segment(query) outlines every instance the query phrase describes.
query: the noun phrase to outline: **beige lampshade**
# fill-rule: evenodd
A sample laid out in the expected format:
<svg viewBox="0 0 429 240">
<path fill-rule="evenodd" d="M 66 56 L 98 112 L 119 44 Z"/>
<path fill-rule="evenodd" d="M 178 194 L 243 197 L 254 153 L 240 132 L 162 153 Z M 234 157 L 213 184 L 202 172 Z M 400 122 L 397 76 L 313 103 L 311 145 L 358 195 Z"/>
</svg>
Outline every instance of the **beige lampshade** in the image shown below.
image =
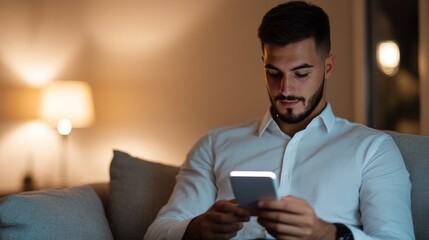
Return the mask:
<svg viewBox="0 0 429 240">
<path fill-rule="evenodd" d="M 49 123 L 55 125 L 59 123 L 59 121 L 65 119 L 71 122 L 71 127 L 76 128 L 82 128 L 90 126 L 94 120 L 94 110 L 91 89 L 88 83 L 81 81 L 55 81 L 50 84 L 42 91 L 40 113 L 41 117 Z"/>
</svg>

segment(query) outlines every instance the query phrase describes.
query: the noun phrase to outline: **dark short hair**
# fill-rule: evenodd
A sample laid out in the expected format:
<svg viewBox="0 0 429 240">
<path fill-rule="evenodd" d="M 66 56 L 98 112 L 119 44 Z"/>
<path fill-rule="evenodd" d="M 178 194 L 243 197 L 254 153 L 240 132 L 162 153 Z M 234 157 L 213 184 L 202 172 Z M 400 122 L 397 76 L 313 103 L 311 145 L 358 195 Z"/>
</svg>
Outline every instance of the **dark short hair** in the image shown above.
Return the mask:
<svg viewBox="0 0 429 240">
<path fill-rule="evenodd" d="M 258 30 L 258 36 L 261 42 L 262 48 L 264 48 L 264 44 L 273 44 L 279 46 L 285 46 L 291 43 L 295 43 L 307 39 L 312 38 L 315 40 L 316 50 L 321 56 L 325 56 L 329 55 L 331 46 L 330 37 L 330 28 L 328 15 L 319 7 L 313 4 L 301 1 L 291 1 L 277 6 L 268 11 L 263 18 Z"/>
</svg>

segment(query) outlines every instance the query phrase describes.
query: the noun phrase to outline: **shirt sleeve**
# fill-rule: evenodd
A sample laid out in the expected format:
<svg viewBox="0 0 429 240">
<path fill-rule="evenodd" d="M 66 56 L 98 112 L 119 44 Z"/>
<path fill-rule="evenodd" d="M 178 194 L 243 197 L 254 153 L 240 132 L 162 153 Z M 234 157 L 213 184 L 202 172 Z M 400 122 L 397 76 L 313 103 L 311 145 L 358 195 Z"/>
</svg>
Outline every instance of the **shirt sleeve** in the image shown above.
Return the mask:
<svg viewBox="0 0 429 240">
<path fill-rule="evenodd" d="M 160 211 L 157 217 L 148 229 L 145 238 L 151 240 L 164 239 L 169 240 L 182 238 L 190 221 L 195 217 L 205 212 L 208 208 L 212 206 L 216 198 L 217 189 L 214 184 L 213 165 L 213 152 L 211 148 L 211 141 L 209 133 L 198 142 L 190 152 L 177 177 L 176 178 L 177 182 L 173 192 L 168 202 Z"/>
<path fill-rule="evenodd" d="M 391 137 L 386 135 L 381 140 L 380 144 L 374 144 L 375 146 L 371 149 L 370 158 L 365 163 L 362 170 L 362 183 L 360 193 L 360 203 L 361 219 L 363 230 L 352 226 L 348 226 L 351 230 L 355 239 L 387 239 L 391 240 L 396 239 L 400 240 L 415 239 L 413 228 L 411 209 L 411 184 L 408 172 L 404 163 L 401 153 Z"/>
</svg>

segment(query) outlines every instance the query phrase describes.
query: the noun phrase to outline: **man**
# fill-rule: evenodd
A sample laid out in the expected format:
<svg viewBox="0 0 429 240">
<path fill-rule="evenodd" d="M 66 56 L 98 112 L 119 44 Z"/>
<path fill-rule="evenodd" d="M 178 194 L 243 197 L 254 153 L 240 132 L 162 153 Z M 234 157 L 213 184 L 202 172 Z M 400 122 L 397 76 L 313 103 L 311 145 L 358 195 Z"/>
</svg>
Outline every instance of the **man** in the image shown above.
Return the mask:
<svg viewBox="0 0 429 240">
<path fill-rule="evenodd" d="M 213 130 L 200 140 L 189 154 L 177 177 L 177 184 L 168 204 L 162 208 L 159 215 L 146 234 L 146 239 L 250 239 L 261 238 L 294 239 L 414 239 L 410 202 L 411 185 L 408 174 L 399 151 L 393 140 L 387 135 L 367 127 L 349 122 L 334 115 L 325 95 L 326 82 L 332 77 L 335 61 L 330 49 L 330 32 L 328 16 L 320 7 L 303 2 L 289 2 L 271 9 L 264 17 L 258 31 L 262 47 L 262 59 L 265 70 L 265 80 L 271 106 L 263 118 L 236 126 Z M 228 178 L 231 170 L 262 170 L 275 172 L 278 177 L 280 200 L 260 201 L 255 216 L 237 205 Z"/>
</svg>

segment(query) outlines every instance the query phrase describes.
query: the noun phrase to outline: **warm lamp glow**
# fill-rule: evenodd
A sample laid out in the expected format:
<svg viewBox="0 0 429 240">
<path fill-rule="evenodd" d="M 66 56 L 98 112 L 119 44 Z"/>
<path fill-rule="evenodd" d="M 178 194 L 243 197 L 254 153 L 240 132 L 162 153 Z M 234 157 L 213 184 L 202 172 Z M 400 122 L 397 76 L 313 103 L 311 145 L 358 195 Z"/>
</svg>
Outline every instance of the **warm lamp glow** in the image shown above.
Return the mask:
<svg viewBox="0 0 429 240">
<path fill-rule="evenodd" d="M 55 81 L 44 89 L 42 93 L 41 107 L 40 111 L 41 117 L 53 125 L 57 125 L 60 134 L 65 135 L 69 134 L 73 126 L 76 128 L 88 127 L 94 120 L 94 113 L 90 86 L 86 82 L 76 81 Z"/>
<path fill-rule="evenodd" d="M 69 135 L 72 129 L 72 124 L 70 120 L 68 119 L 60 119 L 58 122 L 57 126 L 58 132 L 62 135 Z"/>
<path fill-rule="evenodd" d="M 17 29 L 8 28 L 6 35 L 9 33 L 9 38 L 5 39 L 2 45 L 0 45 L 0 56 L 6 65 L 12 70 L 29 85 L 39 87 L 45 85 L 59 74 L 70 61 L 80 46 L 80 41 L 78 37 L 66 37 L 65 34 L 44 33 L 46 34 L 42 42 L 39 38 L 35 38 L 41 41 L 29 42 L 25 41 L 26 37 L 25 32 L 16 33 Z"/>
<path fill-rule="evenodd" d="M 385 42 L 380 42 L 377 46 L 377 61 L 378 65 L 382 72 L 389 76 L 392 76 L 396 74 L 398 70 L 400 59 L 400 51 L 398 46 L 396 42 L 392 41 L 383 41 Z"/>
<path fill-rule="evenodd" d="M 2 63 L 16 74 L 17 79 L 24 81 L 29 86 L 40 87 L 56 78 L 70 63 L 82 48 L 85 38 L 84 31 L 81 27 L 80 22 L 81 16 L 71 9 L 80 3 L 72 3 L 80 1 L 50 1 L 49 4 L 42 4 L 43 1 L 12 1 L 6 4 L 1 3 L 0 12 L 1 19 L 0 26 L 2 32 L 0 38 L 0 56 Z"/>
</svg>

